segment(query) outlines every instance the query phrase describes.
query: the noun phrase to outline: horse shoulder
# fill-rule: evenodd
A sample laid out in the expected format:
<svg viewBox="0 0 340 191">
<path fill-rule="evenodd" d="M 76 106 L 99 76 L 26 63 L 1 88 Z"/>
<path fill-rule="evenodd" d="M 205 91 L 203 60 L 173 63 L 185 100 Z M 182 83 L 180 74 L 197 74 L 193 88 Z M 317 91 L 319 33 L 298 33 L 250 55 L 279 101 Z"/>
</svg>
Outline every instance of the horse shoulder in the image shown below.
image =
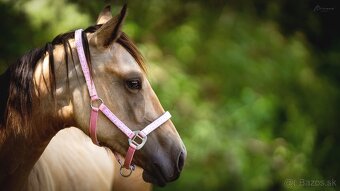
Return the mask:
<svg viewBox="0 0 340 191">
<path fill-rule="evenodd" d="M 84 134 L 83 132 L 76 128 L 71 127 L 60 131 L 57 134 L 51 141 L 40 158 L 35 165 L 30 174 L 27 187 L 27 190 L 43 190 L 41 191 L 49 190 L 53 191 L 54 190 L 93 190 L 142 191 L 151 191 L 151 184 L 144 182 L 142 178 L 143 169 L 137 167 L 130 177 L 126 178 L 120 176 L 119 169 L 119 165 L 110 151 L 101 147 L 94 145 L 89 137 Z"/>
<path fill-rule="evenodd" d="M 69 128 L 59 131 L 57 134 L 51 141 L 40 158 L 35 165 L 29 176 L 28 186 L 28 190 L 111 190 L 114 174 L 114 164 L 110 155 L 107 150 L 92 144 L 91 140 L 82 132 L 78 129 L 74 128 Z"/>
</svg>

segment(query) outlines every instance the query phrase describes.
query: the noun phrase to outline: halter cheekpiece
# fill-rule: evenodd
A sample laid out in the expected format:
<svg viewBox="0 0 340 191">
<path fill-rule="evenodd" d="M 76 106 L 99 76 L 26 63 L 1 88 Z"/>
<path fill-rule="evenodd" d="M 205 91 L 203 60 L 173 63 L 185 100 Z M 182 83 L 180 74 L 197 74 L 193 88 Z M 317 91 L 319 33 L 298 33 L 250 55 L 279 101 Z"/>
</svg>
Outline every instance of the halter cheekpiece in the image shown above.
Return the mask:
<svg viewBox="0 0 340 191">
<path fill-rule="evenodd" d="M 166 112 L 150 124 L 146 126 L 143 130 L 139 130 L 133 131 L 128 127 L 112 113 L 110 109 L 106 106 L 103 100 L 98 96 L 93 79 L 92 80 L 91 75 L 85 55 L 82 40 L 82 36 L 83 30 L 79 29 L 75 31 L 75 42 L 78 55 L 81 66 L 85 79 L 87 87 L 91 100 L 90 104 L 91 108 L 90 121 L 89 133 L 93 143 L 99 145 L 97 138 L 96 132 L 98 115 L 100 110 L 116 127 L 118 127 L 128 138 L 129 147 L 125 159 L 124 164 L 122 164 L 119 158 L 115 152 L 114 153 L 120 165 L 120 172 L 122 176 L 126 177 L 130 176 L 135 167 L 133 164 L 131 164 L 135 151 L 141 149 L 147 141 L 147 135 L 156 129 L 172 117 L 169 112 Z M 127 168 L 127 171 L 123 170 Z"/>
</svg>

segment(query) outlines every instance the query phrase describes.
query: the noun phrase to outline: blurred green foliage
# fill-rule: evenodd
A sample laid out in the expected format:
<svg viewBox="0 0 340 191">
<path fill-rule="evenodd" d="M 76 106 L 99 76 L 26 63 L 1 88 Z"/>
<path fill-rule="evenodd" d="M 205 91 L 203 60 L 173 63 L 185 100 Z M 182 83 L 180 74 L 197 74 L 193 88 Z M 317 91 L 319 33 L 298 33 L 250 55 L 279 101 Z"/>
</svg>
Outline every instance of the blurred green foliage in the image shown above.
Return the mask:
<svg viewBox="0 0 340 191">
<path fill-rule="evenodd" d="M 331 28 L 339 17 L 339 10 L 324 12 L 313 11 L 316 5 L 334 8 L 335 4 L 322 4 L 318 2 L 300 1 L 234 1 L 182 1 L 178 0 L 168 1 L 129 1 L 129 14 L 123 30 L 135 40 L 147 60 L 150 80 L 164 107 L 169 109 L 174 115 L 173 120 L 186 145 L 188 152 L 187 162 L 180 179 L 164 188 L 155 188 L 155 190 L 320 190 L 336 190 L 338 186 L 302 186 L 300 180 L 340 181 L 340 156 L 337 148 L 340 144 L 338 119 L 340 103 L 339 29 Z M 102 2 L 79 0 L 27 0 L 12 1 L 0 1 L 0 13 L 4 19 L 0 37 L 0 71 L 4 71 L 8 64 L 26 50 L 41 45 L 60 33 L 93 24 L 99 11 L 107 3 L 113 4 L 114 12 L 118 12 L 120 5 L 115 2 Z"/>
</svg>

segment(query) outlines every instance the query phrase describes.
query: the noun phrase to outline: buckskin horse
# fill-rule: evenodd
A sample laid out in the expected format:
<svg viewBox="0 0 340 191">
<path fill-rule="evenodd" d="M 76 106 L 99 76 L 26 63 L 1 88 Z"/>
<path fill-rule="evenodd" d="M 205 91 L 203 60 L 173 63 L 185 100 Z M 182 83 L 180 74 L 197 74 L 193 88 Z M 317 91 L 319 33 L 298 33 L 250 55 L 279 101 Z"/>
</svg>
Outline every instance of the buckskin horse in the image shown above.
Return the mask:
<svg viewBox="0 0 340 191">
<path fill-rule="evenodd" d="M 144 60 L 137 48 L 121 29 L 126 15 L 126 5 L 124 5 L 120 13 L 113 18 L 109 5 L 100 13 L 96 24 L 83 30 L 78 30 L 59 35 L 43 47 L 30 51 L 9 67 L 4 74 L 0 76 L 0 86 L 2 90 L 0 100 L 0 187 L 5 190 L 145 190 L 151 188 L 144 181 L 161 186 L 178 178 L 182 170 L 186 156 L 186 149 L 175 127 L 171 121 L 169 112 L 165 112 L 147 79 Z M 125 161 L 120 160 L 124 155 Z"/>
</svg>

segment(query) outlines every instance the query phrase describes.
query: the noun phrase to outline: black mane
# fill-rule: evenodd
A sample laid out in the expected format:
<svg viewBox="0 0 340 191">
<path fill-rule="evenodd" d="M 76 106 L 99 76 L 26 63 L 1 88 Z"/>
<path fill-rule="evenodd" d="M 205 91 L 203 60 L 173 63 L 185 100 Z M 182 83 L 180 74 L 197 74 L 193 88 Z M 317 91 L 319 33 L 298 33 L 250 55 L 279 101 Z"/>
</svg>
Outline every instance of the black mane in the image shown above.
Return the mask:
<svg viewBox="0 0 340 191">
<path fill-rule="evenodd" d="M 65 53 L 65 60 L 67 71 L 68 69 L 68 59 L 70 55 L 73 61 L 73 57 L 71 47 L 68 40 L 74 38 L 74 31 L 70 31 L 70 32 L 58 35 L 51 41 L 41 48 L 34 49 L 28 52 L 19 59 L 7 69 L 5 73 L 0 76 L 0 87 L 2 91 L 0 95 L 0 127 L 6 127 L 7 115 L 9 110 L 19 113 L 24 122 L 31 116 L 32 104 L 32 94 L 34 84 L 33 81 L 33 74 L 39 60 L 44 58 L 48 52 L 49 58 L 50 84 L 47 84 L 53 97 L 55 90 L 55 74 L 53 51 L 56 45 L 63 45 Z M 144 69 L 144 64 L 142 56 L 133 43 L 123 31 L 121 35 L 117 41 L 117 43 L 121 44 L 135 59 L 140 66 Z M 82 37 L 85 55 L 91 72 L 91 65 L 90 52 L 86 33 L 93 33 L 102 26 L 100 25 L 94 25 L 96 26 L 91 26 L 84 30 Z"/>
<path fill-rule="evenodd" d="M 62 44 L 64 48 L 65 52 L 65 58 L 66 68 L 68 68 L 68 53 L 67 48 L 71 48 L 68 42 L 69 39 L 74 38 L 74 30 L 57 36 L 50 42 L 46 43 L 46 45 L 41 48 L 37 48 L 32 50 L 28 52 L 24 55 L 8 68 L 4 74 L 0 76 L 1 81 L 0 84 L 0 88 L 6 92 L 1 93 L 0 102 L 1 102 L 0 109 L 0 125 L 5 126 L 6 122 L 7 110 L 9 109 L 14 110 L 21 115 L 22 119 L 26 119 L 31 115 L 32 101 L 33 79 L 33 75 L 36 65 L 39 61 L 41 59 L 45 57 L 48 52 L 49 56 L 49 68 L 51 80 L 49 85 L 51 94 L 54 95 L 55 86 L 54 63 L 53 51 L 56 44 L 57 45 Z M 89 64 L 91 63 L 90 58 L 89 52 L 89 48 L 85 32 L 94 32 L 101 26 L 97 25 L 88 28 L 84 31 L 83 36 L 84 50 Z"/>
<path fill-rule="evenodd" d="M 34 49 L 30 51 L 20 58 L 16 63 L 11 65 L 6 71 L 5 73 L 0 76 L 0 87 L 4 92 L 1 93 L 0 102 L 1 102 L 0 109 L 0 125 L 5 121 L 6 107 L 8 103 L 9 99 L 10 92 L 17 95 L 20 93 L 24 93 L 20 96 L 15 96 L 12 102 L 12 107 L 17 110 L 23 112 L 21 113 L 26 114 L 31 106 L 31 91 L 33 83 L 33 72 L 37 62 L 45 53 L 44 48 Z"/>
<path fill-rule="evenodd" d="M 0 76 L 0 87 L 2 90 L 2 92 L 0 94 L 0 127 L 1 127 L 4 120 L 5 109 L 6 109 L 8 97 L 9 95 L 9 90 L 10 72 L 8 68 L 5 73 L 1 75 Z"/>
</svg>

